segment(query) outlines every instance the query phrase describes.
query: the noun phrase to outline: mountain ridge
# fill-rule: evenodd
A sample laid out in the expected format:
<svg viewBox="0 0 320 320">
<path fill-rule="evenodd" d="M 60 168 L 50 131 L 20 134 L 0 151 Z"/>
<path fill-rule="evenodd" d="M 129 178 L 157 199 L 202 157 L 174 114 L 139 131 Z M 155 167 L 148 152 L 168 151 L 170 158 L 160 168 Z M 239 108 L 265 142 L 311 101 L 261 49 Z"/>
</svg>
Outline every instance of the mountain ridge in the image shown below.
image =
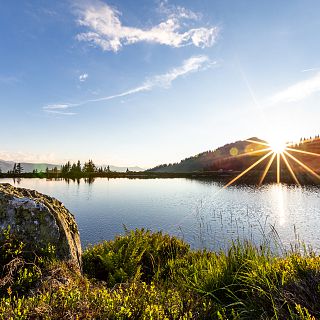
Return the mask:
<svg viewBox="0 0 320 320">
<path fill-rule="evenodd" d="M 263 144 L 267 141 L 255 137 L 244 140 L 240 140 L 226 144 L 214 150 L 209 150 L 184 159 L 178 163 L 168 164 L 162 164 L 147 170 L 148 172 L 177 173 L 203 172 L 208 171 L 241 171 L 246 169 L 267 152 L 262 150 L 267 148 L 267 146 Z M 306 139 L 301 139 L 299 143 L 289 145 L 299 150 L 316 153 L 320 155 L 320 139 L 318 135 L 314 138 Z M 315 157 L 310 155 L 304 155 L 300 153 L 299 156 L 295 152 L 295 156 L 304 161 L 314 170 L 319 170 L 320 168 L 319 157 Z M 257 169 L 261 167 L 257 165 Z"/>
</svg>

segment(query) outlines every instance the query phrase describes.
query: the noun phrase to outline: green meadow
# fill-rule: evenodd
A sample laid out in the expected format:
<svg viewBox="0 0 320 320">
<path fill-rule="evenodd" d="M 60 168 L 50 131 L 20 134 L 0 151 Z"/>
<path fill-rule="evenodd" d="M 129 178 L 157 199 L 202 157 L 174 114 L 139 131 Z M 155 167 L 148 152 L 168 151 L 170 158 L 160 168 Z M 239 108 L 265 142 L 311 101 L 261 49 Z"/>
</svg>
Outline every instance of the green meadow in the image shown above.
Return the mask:
<svg viewBox="0 0 320 320">
<path fill-rule="evenodd" d="M 279 254 L 273 253 L 267 241 L 263 244 L 256 246 L 249 242 L 233 242 L 227 251 L 215 252 L 193 250 L 183 241 L 160 232 L 154 233 L 144 230 L 126 231 L 125 235 L 87 248 L 83 254 L 83 269 L 80 273 L 75 267 L 67 262 L 58 261 L 55 257 L 55 248 L 50 246 L 33 252 L 24 252 L 24 244 L 18 241 L 10 234 L 10 230 L 4 230 L 1 239 L 0 319 L 7 319 L 248 319 L 318 319 L 320 312 L 320 257 L 302 245 L 296 246 Z"/>
</svg>

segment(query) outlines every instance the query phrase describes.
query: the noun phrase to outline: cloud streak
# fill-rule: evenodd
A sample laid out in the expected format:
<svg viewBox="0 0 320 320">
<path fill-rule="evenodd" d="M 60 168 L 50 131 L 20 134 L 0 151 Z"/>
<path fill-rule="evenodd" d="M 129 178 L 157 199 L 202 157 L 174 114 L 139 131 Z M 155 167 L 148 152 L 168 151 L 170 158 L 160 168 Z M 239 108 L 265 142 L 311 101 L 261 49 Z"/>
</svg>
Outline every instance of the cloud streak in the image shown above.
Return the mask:
<svg viewBox="0 0 320 320">
<path fill-rule="evenodd" d="M 56 109 L 61 110 L 69 108 L 73 105 L 71 104 L 51 104 L 53 105 L 49 105 L 43 108 L 47 110 Z"/>
<path fill-rule="evenodd" d="M 117 52 L 124 46 L 131 45 L 140 42 L 156 43 L 178 48 L 182 46 L 191 45 L 202 48 L 209 47 L 215 43 L 219 30 L 216 26 L 212 27 L 186 28 L 184 20 L 199 20 L 199 16 L 191 11 L 182 7 L 178 7 L 174 10 L 164 10 L 164 4 L 162 3 L 162 10 L 167 16 L 165 20 L 155 26 L 145 29 L 127 26 L 123 25 L 120 19 L 121 13 L 114 8 L 106 4 L 99 0 L 93 0 L 89 1 L 78 1 L 76 12 L 78 16 L 78 24 L 88 29 L 86 32 L 77 34 L 77 40 L 82 41 L 89 42 L 105 51 L 110 51 Z"/>
<path fill-rule="evenodd" d="M 301 72 L 305 73 L 304 72 L 318 71 L 320 68 L 318 67 L 314 68 L 310 68 L 301 70 Z"/>
<path fill-rule="evenodd" d="M 52 108 L 49 108 L 45 110 L 47 113 L 59 115 L 72 116 L 77 114 L 78 113 L 70 112 L 60 111 L 56 110 L 52 110 Z"/>
<path fill-rule="evenodd" d="M 78 103 L 70 103 L 52 104 L 44 106 L 43 109 L 45 112 L 58 114 L 63 115 L 74 115 L 75 113 L 71 113 L 66 111 L 67 109 L 84 105 L 90 103 L 106 101 L 135 94 L 142 92 L 150 91 L 155 88 L 170 88 L 172 82 L 181 77 L 186 76 L 191 73 L 192 73 L 208 69 L 215 65 L 217 63 L 215 61 L 211 61 L 207 56 L 203 55 L 194 56 L 184 61 L 180 67 L 173 68 L 166 73 L 154 76 L 145 80 L 142 84 L 138 86 L 118 94 L 112 95 L 107 96 L 95 99 L 86 100 Z"/>
<path fill-rule="evenodd" d="M 298 101 L 305 99 L 320 91 L 320 72 L 310 78 L 305 80 L 304 80 L 292 85 L 285 89 L 273 95 L 270 100 L 271 104 L 286 103 Z"/>
</svg>

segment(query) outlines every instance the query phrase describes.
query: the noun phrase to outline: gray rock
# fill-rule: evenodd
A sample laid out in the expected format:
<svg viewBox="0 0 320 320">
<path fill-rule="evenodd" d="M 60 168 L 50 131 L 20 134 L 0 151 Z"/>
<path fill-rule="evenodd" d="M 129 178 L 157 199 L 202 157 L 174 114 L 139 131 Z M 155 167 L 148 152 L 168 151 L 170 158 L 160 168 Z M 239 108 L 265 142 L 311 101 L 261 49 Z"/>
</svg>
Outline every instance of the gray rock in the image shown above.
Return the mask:
<svg viewBox="0 0 320 320">
<path fill-rule="evenodd" d="M 50 244 L 55 246 L 58 259 L 71 261 L 81 269 L 81 246 L 78 228 L 74 217 L 65 207 L 61 202 L 53 198 L 35 191 L 21 188 L 16 188 L 9 184 L 0 184 L 0 231 L 6 228 L 10 225 L 12 231 L 18 238 L 26 244 L 27 250 L 32 250 L 38 247 L 44 247 Z"/>
</svg>

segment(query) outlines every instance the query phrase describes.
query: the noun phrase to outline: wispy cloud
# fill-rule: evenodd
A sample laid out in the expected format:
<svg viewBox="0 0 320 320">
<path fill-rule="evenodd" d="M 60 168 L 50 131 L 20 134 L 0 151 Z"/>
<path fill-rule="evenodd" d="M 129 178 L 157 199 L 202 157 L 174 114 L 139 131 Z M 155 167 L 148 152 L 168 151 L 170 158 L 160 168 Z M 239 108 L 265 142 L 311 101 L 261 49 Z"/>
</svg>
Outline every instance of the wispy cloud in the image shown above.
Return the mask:
<svg viewBox="0 0 320 320">
<path fill-rule="evenodd" d="M 71 104 L 50 104 L 52 105 L 45 106 L 44 109 L 49 110 L 54 109 L 58 109 L 62 110 L 64 109 L 71 108 L 69 107 L 73 105 Z"/>
<path fill-rule="evenodd" d="M 168 0 L 163 0 L 158 2 L 158 10 L 157 10 L 160 14 L 165 15 L 169 18 L 181 19 L 200 20 L 202 17 L 202 15 L 198 13 L 193 12 L 193 11 L 188 9 L 181 6 L 178 6 L 171 4 L 170 5 Z"/>
<path fill-rule="evenodd" d="M 284 103 L 293 102 L 302 100 L 309 97 L 315 93 L 320 91 L 320 72 L 312 77 L 294 84 L 283 90 L 273 95 L 270 100 L 271 104 Z"/>
<path fill-rule="evenodd" d="M 57 113 L 67 115 L 72 115 L 75 113 L 70 113 L 65 111 L 66 109 L 83 105 L 94 102 L 105 101 L 127 96 L 138 93 L 143 92 L 149 91 L 157 87 L 162 88 L 169 88 L 174 80 L 192 73 L 207 69 L 215 65 L 217 62 L 210 60 L 206 55 L 200 55 L 198 56 L 194 56 L 184 61 L 181 66 L 174 68 L 170 70 L 166 73 L 154 76 L 145 80 L 142 84 L 138 86 L 118 94 L 113 95 L 109 95 L 104 97 L 93 99 L 88 100 L 77 103 L 71 103 L 51 104 L 43 107 L 43 111 L 50 113 Z"/>
<path fill-rule="evenodd" d="M 82 74 L 79 76 L 79 81 L 82 82 L 86 81 L 89 75 L 86 73 Z"/>
<path fill-rule="evenodd" d="M 320 68 L 318 67 L 314 67 L 316 68 L 310 68 L 301 70 L 301 72 L 307 72 L 318 71 Z"/>
<path fill-rule="evenodd" d="M 133 44 L 139 42 L 145 42 L 156 43 L 173 47 L 179 47 L 193 44 L 194 46 L 203 48 L 212 46 L 215 42 L 219 31 L 217 27 L 208 27 L 188 28 L 182 20 L 197 20 L 199 16 L 191 11 L 182 7 L 177 7 L 173 10 L 168 9 L 166 13 L 163 4 L 163 10 L 166 14 L 165 20 L 158 24 L 152 27 L 143 29 L 129 26 L 124 26 L 120 20 L 121 13 L 116 9 L 99 0 L 92 0 L 90 1 L 77 1 L 77 7 L 78 21 L 79 25 L 86 27 L 87 31 L 77 35 L 77 40 L 89 42 L 100 47 L 104 50 L 117 52 L 124 46 Z"/>
<path fill-rule="evenodd" d="M 52 110 L 52 108 L 48 107 L 50 108 L 45 109 L 46 112 L 52 114 L 60 115 L 71 116 L 78 114 L 73 112 L 60 111 L 56 110 Z"/>
</svg>

